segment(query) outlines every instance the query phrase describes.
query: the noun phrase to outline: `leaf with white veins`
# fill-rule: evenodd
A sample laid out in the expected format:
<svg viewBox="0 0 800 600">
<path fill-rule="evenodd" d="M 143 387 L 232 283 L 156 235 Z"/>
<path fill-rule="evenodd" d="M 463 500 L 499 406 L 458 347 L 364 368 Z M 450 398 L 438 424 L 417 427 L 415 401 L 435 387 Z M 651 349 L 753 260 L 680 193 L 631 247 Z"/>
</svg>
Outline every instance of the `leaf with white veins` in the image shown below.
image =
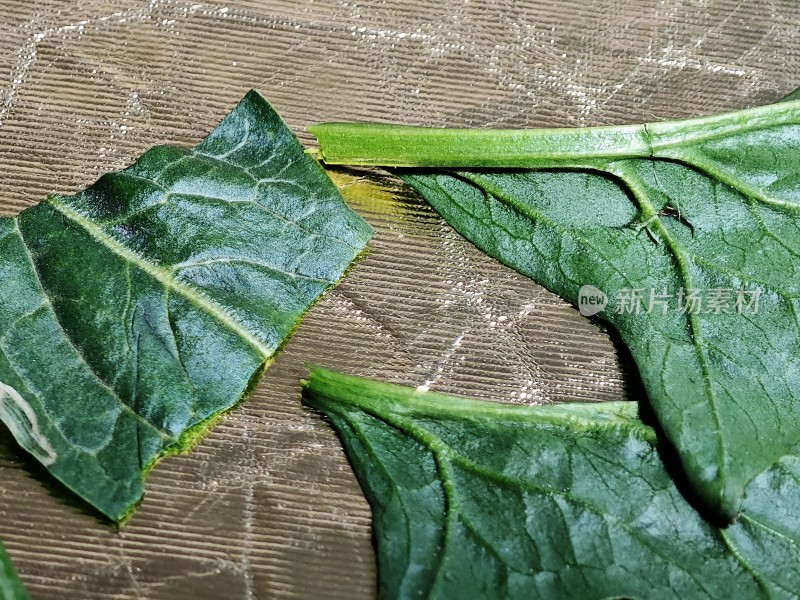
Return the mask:
<svg viewBox="0 0 800 600">
<path fill-rule="evenodd" d="M 371 228 L 346 206 L 334 186 L 262 96 L 252 90 L 213 132 L 193 149 L 158 147 L 149 150 L 131 168 L 105 175 L 88 189 L 72 197 L 53 196 L 13 218 L 0 218 L 0 416 L 21 446 L 46 466 L 53 475 L 111 519 L 121 519 L 143 494 L 143 474 L 163 453 L 181 450 L 251 389 L 300 318 L 325 290 L 337 282 L 371 236 Z"/>
</svg>

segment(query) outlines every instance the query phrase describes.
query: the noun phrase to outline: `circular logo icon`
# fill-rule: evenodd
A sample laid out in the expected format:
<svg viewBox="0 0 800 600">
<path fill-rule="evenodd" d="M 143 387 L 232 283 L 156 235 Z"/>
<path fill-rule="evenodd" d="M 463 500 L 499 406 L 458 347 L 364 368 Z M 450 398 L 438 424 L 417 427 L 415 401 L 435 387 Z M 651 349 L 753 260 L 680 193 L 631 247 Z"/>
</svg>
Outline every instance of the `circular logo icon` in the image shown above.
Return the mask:
<svg viewBox="0 0 800 600">
<path fill-rule="evenodd" d="M 591 285 L 585 285 L 580 288 L 578 298 L 578 307 L 581 314 L 585 316 L 593 316 L 603 311 L 607 304 L 608 300 L 606 294 L 601 290 Z"/>
</svg>

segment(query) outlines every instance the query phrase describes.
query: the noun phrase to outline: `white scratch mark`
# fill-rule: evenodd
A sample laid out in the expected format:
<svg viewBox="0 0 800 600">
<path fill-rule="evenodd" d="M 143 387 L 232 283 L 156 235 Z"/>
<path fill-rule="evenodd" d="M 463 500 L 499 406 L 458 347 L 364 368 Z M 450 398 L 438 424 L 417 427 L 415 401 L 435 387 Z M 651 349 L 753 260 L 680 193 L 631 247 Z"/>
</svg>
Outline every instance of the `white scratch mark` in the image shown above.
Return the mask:
<svg viewBox="0 0 800 600">
<path fill-rule="evenodd" d="M 51 466 L 57 459 L 57 454 L 41 431 L 36 414 L 28 402 L 12 387 L 0 381 L 0 418 L 7 426 L 14 437 L 23 447 L 37 458 L 44 466 Z"/>
<path fill-rule="evenodd" d="M 443 353 L 435 367 L 433 372 L 425 382 L 417 387 L 417 391 L 424 392 L 429 391 L 431 385 L 435 383 L 443 375 L 446 365 L 456 352 L 461 345 L 469 329 L 465 329 L 453 342 L 447 350 Z"/>
</svg>

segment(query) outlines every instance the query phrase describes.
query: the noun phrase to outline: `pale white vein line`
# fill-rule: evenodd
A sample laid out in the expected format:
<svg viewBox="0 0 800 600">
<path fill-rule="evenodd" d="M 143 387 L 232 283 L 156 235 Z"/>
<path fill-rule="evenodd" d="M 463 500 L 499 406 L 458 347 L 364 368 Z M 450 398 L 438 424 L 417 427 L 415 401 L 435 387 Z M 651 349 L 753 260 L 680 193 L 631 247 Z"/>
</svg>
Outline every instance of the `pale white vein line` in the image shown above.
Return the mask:
<svg viewBox="0 0 800 600">
<path fill-rule="evenodd" d="M 0 416 L 15 438 L 45 466 L 49 466 L 55 463 L 58 457 L 57 453 L 50 444 L 41 430 L 36 413 L 27 401 L 12 387 L 0 381 Z"/>
<path fill-rule="evenodd" d="M 249 140 L 251 134 L 252 128 L 251 124 L 248 120 L 244 135 L 240 141 L 235 145 L 231 148 L 225 152 L 217 156 L 217 159 L 223 160 L 229 157 L 238 151 L 245 147 Z"/>
<path fill-rule="evenodd" d="M 279 169 L 274 175 L 275 178 L 278 178 L 282 176 L 291 168 L 297 164 L 296 160 L 292 158 L 287 160 L 284 166 Z M 248 172 L 252 174 L 251 172 L 253 168 L 252 167 L 247 169 Z M 290 181 L 289 181 L 286 183 L 295 183 Z"/>
<path fill-rule="evenodd" d="M 16 318 L 14 321 L 7 325 L 5 330 L 1 336 L 0 334 L 0 343 L 3 343 L 14 331 L 17 326 L 24 320 L 29 319 L 50 306 L 48 302 L 45 300 L 33 309 Z"/>
<path fill-rule="evenodd" d="M 219 305 L 197 290 L 176 280 L 167 272 L 155 265 L 148 262 L 142 257 L 124 246 L 90 220 L 71 208 L 59 202 L 56 197 L 51 197 L 50 204 L 53 208 L 87 232 L 91 237 L 114 253 L 155 279 L 162 285 L 171 289 L 191 303 L 205 312 L 259 351 L 265 358 L 271 356 L 275 352 L 254 334 L 233 318 Z"/>
<path fill-rule="evenodd" d="M 171 271 L 176 272 L 191 268 L 209 266 L 217 264 L 246 264 L 278 274 L 284 275 L 293 279 L 303 279 L 323 283 L 329 286 L 332 282 L 328 280 L 296 272 L 291 272 L 257 261 L 248 259 L 247 258 L 223 258 L 194 261 L 180 263 L 172 266 Z"/>
<path fill-rule="evenodd" d="M 161 182 L 166 174 L 179 165 L 195 157 L 195 153 L 190 153 L 184 155 L 177 159 L 169 162 L 164 165 L 156 176 L 152 178 L 137 175 L 135 176 L 146 181 L 150 181 L 157 185 L 161 189 L 165 192 L 171 192 L 172 190 L 165 187 Z M 127 174 L 128 170 L 120 172 Z"/>
</svg>

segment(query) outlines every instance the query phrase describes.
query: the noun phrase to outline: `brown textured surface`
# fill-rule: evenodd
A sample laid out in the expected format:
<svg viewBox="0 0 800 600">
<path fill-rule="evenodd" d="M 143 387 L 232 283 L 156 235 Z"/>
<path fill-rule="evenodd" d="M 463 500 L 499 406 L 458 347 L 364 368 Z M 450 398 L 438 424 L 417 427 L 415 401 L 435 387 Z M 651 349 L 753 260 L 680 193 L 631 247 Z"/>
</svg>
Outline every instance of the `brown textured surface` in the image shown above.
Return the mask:
<svg viewBox="0 0 800 600">
<path fill-rule="evenodd" d="M 239 0 L 216 4 L 179 0 L 0 1 L 0 213 L 11 214 L 54 192 L 73 193 L 109 170 L 123 167 L 154 143 L 192 144 L 205 135 L 251 86 L 261 89 L 297 132 L 312 121 L 364 120 L 464 126 L 581 126 L 694 115 L 772 101 L 798 85 L 800 6 L 794 0 L 751 2 L 720 0 L 629 0 L 580 3 L 537 0 L 380 0 Z M 370 254 L 311 313 L 250 400 L 230 415 L 188 456 L 166 459 L 149 476 L 146 499 L 132 521 L 121 531 L 105 525 L 73 503 L 13 446 L 6 431 L 0 431 L 0 532 L 34 598 L 190 598 L 371 598 L 375 589 L 368 509 L 332 432 L 322 419 L 298 403 L 305 360 L 363 375 L 503 401 L 607 400 L 631 394 L 637 383 L 609 336 L 553 295 L 485 257 L 451 231 L 428 207 L 390 180 L 368 171 L 338 174 L 352 205 L 377 228 Z"/>
</svg>

